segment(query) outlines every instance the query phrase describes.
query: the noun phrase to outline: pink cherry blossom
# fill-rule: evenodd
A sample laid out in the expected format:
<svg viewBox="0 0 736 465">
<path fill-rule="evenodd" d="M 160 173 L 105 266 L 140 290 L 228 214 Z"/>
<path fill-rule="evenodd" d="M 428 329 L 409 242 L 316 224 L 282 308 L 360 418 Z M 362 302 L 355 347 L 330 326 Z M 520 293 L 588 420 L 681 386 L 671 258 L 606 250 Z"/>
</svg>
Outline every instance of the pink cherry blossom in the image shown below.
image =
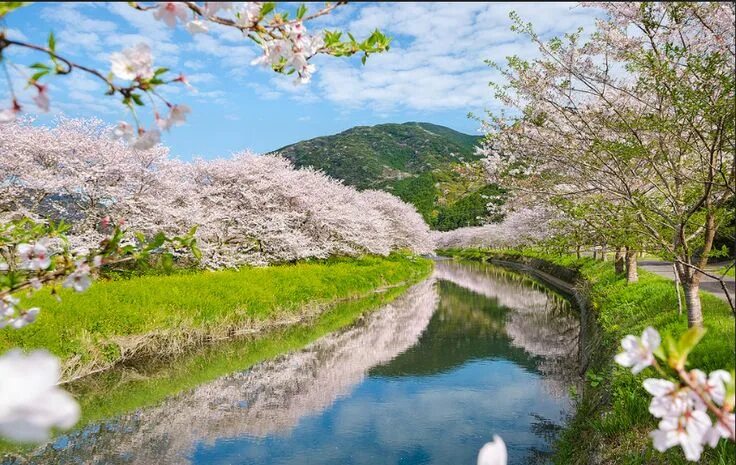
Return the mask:
<svg viewBox="0 0 736 465">
<path fill-rule="evenodd" d="M 186 21 L 188 13 L 188 7 L 182 2 L 159 2 L 158 7 L 154 12 L 153 16 L 158 20 L 163 21 L 168 27 L 172 28 L 176 27 L 177 20 L 181 22 Z"/>
<path fill-rule="evenodd" d="M 47 87 L 46 85 L 36 84 L 37 91 L 37 95 L 33 97 L 33 99 L 37 106 L 44 112 L 48 112 L 50 107 L 50 103 L 48 95 Z"/>
<path fill-rule="evenodd" d="M 51 257 L 45 245 L 40 242 L 38 242 L 32 245 L 28 244 L 19 244 L 17 247 L 17 251 L 21 261 L 21 267 L 26 269 L 35 270 L 43 270 L 49 267 L 51 263 Z"/>
</svg>

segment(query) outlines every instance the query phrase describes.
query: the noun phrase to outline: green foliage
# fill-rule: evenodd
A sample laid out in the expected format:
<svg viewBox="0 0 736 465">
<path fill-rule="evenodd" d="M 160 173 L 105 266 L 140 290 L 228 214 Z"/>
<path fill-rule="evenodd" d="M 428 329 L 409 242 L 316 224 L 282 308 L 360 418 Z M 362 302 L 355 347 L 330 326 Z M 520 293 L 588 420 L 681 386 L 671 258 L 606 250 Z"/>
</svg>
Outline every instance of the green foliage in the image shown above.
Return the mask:
<svg viewBox="0 0 736 465">
<path fill-rule="evenodd" d="M 499 221 L 501 216 L 488 217 L 488 213 L 487 205 L 490 201 L 484 197 L 505 194 L 504 190 L 495 185 L 488 185 L 461 198 L 457 201 L 447 206 L 440 207 L 436 220 L 432 225 L 437 229 L 441 231 L 448 231 L 462 227 L 473 226 L 477 226 L 488 223 L 489 221 Z"/>
<path fill-rule="evenodd" d="M 333 177 L 344 180 L 346 184 L 355 186 L 362 189 L 380 187 L 385 183 L 421 174 L 448 163 L 479 160 L 478 156 L 474 154 L 469 138 L 474 138 L 445 128 L 442 135 L 429 131 L 436 126 L 420 123 L 406 123 L 404 124 L 386 124 L 369 127 L 359 126 L 335 135 L 320 137 L 281 148 L 276 151 L 294 162 L 297 167 L 312 166 L 323 171 Z M 454 133 L 454 137 L 447 136 Z"/>
<path fill-rule="evenodd" d="M 322 263 L 304 263 L 261 268 L 181 274 L 170 276 L 146 276 L 123 280 L 95 283 L 84 294 L 62 290 L 60 303 L 47 291 L 40 291 L 28 300 L 29 305 L 40 306 L 43 310 L 36 322 L 24 331 L 4 331 L 0 333 L 0 353 L 15 346 L 25 349 L 45 348 L 63 359 L 78 357 L 82 364 L 102 356 L 108 362 L 116 360 L 120 354 L 112 340 L 120 336 L 144 335 L 162 331 L 185 332 L 190 329 L 206 329 L 251 322 L 266 322 L 301 310 L 305 305 L 327 304 L 336 300 L 364 295 L 379 287 L 414 280 L 427 274 L 431 268 L 430 261 L 395 255 L 388 258 L 369 257 L 326 261 Z"/>
<path fill-rule="evenodd" d="M 589 387 L 578 404 L 576 413 L 558 441 L 555 462 L 568 465 L 588 463 L 590 456 L 598 456 L 600 463 L 631 464 L 687 464 L 680 449 L 674 448 L 663 454 L 653 449 L 648 433 L 656 428 L 657 420 L 649 414 L 648 408 L 651 398 L 642 387 L 642 380 L 653 375 L 645 372 L 637 376 L 614 363 L 613 358 L 620 349 L 620 341 L 627 334 L 640 334 L 648 325 L 656 328 L 666 340 L 672 337 L 674 349 L 681 353 L 691 349 L 699 334 L 688 332 L 686 314 L 678 315 L 676 293 L 671 281 L 640 269 L 638 283 L 627 284 L 625 278 L 616 275 L 612 263 L 565 255 L 551 255 L 542 251 L 530 249 L 522 251 L 448 250 L 443 253 L 465 259 L 482 260 L 501 254 L 507 257 L 530 257 L 544 260 L 552 264 L 576 270 L 589 284 L 590 296 L 600 334 L 597 349 L 592 353 L 587 375 Z M 688 364 L 708 372 L 720 368 L 731 370 L 735 367 L 734 351 L 736 336 L 733 317 L 728 304 L 703 291 L 701 298 L 707 333 L 688 356 Z M 734 463 L 736 451 L 732 444 L 721 443 L 715 450 L 707 448 L 701 459 L 701 463 L 711 464 Z M 596 382 L 602 376 L 605 382 Z"/>
<path fill-rule="evenodd" d="M 276 150 L 282 155 L 294 162 L 297 167 L 311 166 L 360 189 L 379 189 L 392 193 L 415 206 L 428 224 L 436 229 L 447 230 L 463 226 L 482 224 L 478 217 L 486 218 L 485 201 L 480 195 L 498 191 L 496 187 L 487 185 L 478 161 L 481 157 L 474 152 L 480 137 L 464 134 L 445 127 L 428 123 L 409 122 L 402 124 L 386 124 L 369 127 L 356 127 L 335 135 L 304 141 Z"/>
</svg>

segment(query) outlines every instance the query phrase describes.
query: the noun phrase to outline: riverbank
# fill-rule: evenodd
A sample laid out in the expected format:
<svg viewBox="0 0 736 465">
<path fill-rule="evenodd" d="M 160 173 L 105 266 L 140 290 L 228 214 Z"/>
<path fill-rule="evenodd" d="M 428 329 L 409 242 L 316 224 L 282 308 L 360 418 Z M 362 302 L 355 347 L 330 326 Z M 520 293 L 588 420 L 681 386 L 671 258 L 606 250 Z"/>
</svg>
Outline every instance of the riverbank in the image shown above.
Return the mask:
<svg viewBox="0 0 736 465">
<path fill-rule="evenodd" d="M 444 253 L 463 260 L 516 262 L 552 275 L 574 285 L 577 300 L 586 304 L 595 321 L 596 335 L 583 343 L 587 354 L 586 388 L 578 395 L 576 412 L 559 438 L 556 448 L 555 464 L 686 464 L 681 449 L 673 448 L 663 455 L 652 448 L 648 433 L 656 427 L 656 421 L 648 412 L 649 396 L 641 386 L 641 381 L 652 373 L 635 376 L 613 362 L 613 357 L 620 349 L 620 341 L 626 334 L 640 334 L 646 326 L 653 326 L 661 332 L 677 336 L 687 329 L 686 315 L 678 315 L 676 295 L 672 282 L 641 269 L 638 283 L 627 285 L 625 279 L 615 274 L 612 263 L 570 256 L 558 256 L 529 251 L 523 253 L 482 250 L 449 250 Z M 707 371 L 723 368 L 733 370 L 735 338 L 734 320 L 726 303 L 707 293 L 701 293 L 707 334 L 690 356 L 691 365 Z M 734 463 L 736 456 L 735 444 L 722 441 L 716 449 L 707 449 L 700 463 L 715 464 Z"/>
<path fill-rule="evenodd" d="M 369 257 L 300 264 L 165 276 L 146 276 L 117 281 L 97 282 L 85 292 L 77 294 L 64 289 L 60 290 L 60 303 L 48 292 L 40 292 L 27 301 L 28 305 L 43 308 L 38 321 L 22 331 L 5 331 L 0 334 L 0 353 L 16 346 L 26 350 L 44 348 L 60 357 L 63 365 L 62 380 L 66 382 L 107 370 L 117 365 L 148 359 L 164 359 L 181 354 L 197 346 L 244 336 L 253 336 L 311 321 L 338 303 L 368 296 L 378 291 L 410 284 L 428 275 L 433 265 L 429 260 L 392 254 L 389 258 Z"/>
</svg>

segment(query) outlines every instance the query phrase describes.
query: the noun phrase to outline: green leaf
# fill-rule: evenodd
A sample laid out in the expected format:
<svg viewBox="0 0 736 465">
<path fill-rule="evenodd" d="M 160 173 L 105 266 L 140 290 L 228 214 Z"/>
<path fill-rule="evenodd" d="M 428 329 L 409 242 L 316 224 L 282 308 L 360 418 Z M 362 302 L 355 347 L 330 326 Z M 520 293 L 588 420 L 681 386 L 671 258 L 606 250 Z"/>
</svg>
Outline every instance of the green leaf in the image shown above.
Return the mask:
<svg viewBox="0 0 736 465">
<path fill-rule="evenodd" d="M 14 11 L 14 10 L 27 5 L 30 2 L 0 2 L 0 18 L 2 18 L 8 13 Z"/>
<path fill-rule="evenodd" d="M 164 253 L 161 257 L 161 264 L 164 270 L 168 272 L 172 271 L 173 269 L 173 255 L 170 253 Z"/>
<path fill-rule="evenodd" d="M 38 62 L 40 63 L 35 63 L 31 65 L 30 64 L 30 68 L 42 70 L 49 70 L 51 69 L 47 64 Z"/>
<path fill-rule="evenodd" d="M 55 52 L 55 48 L 56 44 L 55 37 L 52 31 L 49 33 L 48 44 L 48 48 L 53 52 Z"/>
<path fill-rule="evenodd" d="M 200 249 L 196 244 L 192 244 L 191 249 L 191 251 L 194 256 L 197 260 L 200 260 L 202 256 L 202 253 Z"/>
<path fill-rule="evenodd" d="M 276 2 L 266 2 L 262 5 L 260 13 L 261 17 L 263 17 L 267 15 L 274 10 L 276 6 Z"/>
<path fill-rule="evenodd" d="M 301 20 L 306 13 L 307 11 L 307 8 L 305 4 L 301 4 L 297 11 L 297 18 Z"/>
<path fill-rule="evenodd" d="M 139 106 L 144 106 L 141 95 L 133 93 L 130 96 L 134 103 Z"/>
<path fill-rule="evenodd" d="M 165 73 L 169 71 L 169 68 L 162 67 L 157 69 L 154 72 L 154 76 L 158 76 Z"/>
<path fill-rule="evenodd" d="M 705 328 L 696 326 L 691 328 L 681 336 L 677 345 L 679 354 L 679 363 L 677 368 L 684 368 L 688 356 L 694 347 L 698 344 L 705 334 L 706 330 Z"/>
<path fill-rule="evenodd" d="M 37 81 L 42 77 L 50 73 L 49 72 L 48 70 L 41 70 L 43 71 L 39 71 L 32 75 L 29 81 L 30 82 Z"/>
</svg>

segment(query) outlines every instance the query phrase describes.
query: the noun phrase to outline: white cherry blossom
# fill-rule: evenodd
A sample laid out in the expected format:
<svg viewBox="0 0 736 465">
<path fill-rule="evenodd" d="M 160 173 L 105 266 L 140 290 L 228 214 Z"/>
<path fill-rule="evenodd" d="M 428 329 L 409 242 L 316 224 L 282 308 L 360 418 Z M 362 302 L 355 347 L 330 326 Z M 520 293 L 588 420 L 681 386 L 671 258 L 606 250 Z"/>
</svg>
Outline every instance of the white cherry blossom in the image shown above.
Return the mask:
<svg viewBox="0 0 736 465">
<path fill-rule="evenodd" d="M 621 345 L 624 351 L 615 356 L 615 361 L 619 364 L 626 367 L 630 367 L 635 375 L 654 363 L 654 358 L 653 351 L 659 347 L 661 340 L 659 333 L 653 327 L 647 327 L 640 338 L 632 335 L 628 335 L 622 340 Z"/>
<path fill-rule="evenodd" d="M 233 2 L 205 2 L 204 11 L 206 16 L 211 16 L 217 14 L 221 10 L 229 10 L 233 8 Z"/>
<path fill-rule="evenodd" d="M 725 421 L 727 425 L 720 421 L 716 421 L 712 427 L 705 434 L 703 439 L 710 447 L 714 448 L 720 440 L 722 438 L 736 438 L 736 418 L 734 413 L 725 416 Z"/>
<path fill-rule="evenodd" d="M 170 112 L 168 118 L 156 118 L 158 126 L 162 130 L 168 130 L 172 127 L 184 124 L 186 121 L 187 114 L 191 113 L 191 108 L 184 104 L 179 104 L 177 105 L 171 105 Z"/>
<path fill-rule="evenodd" d="M 644 389 L 654 396 L 650 404 L 649 412 L 657 418 L 662 418 L 670 416 L 681 416 L 688 408 L 692 402 L 687 389 L 681 389 L 671 381 L 660 379 L 650 379 L 644 380 L 643 385 Z"/>
<path fill-rule="evenodd" d="M 160 138 L 161 134 L 159 130 L 153 129 L 149 129 L 139 136 L 132 145 L 133 148 L 140 150 L 148 150 L 152 148 L 160 142 Z"/>
<path fill-rule="evenodd" d="M 77 292 L 81 292 L 87 289 L 91 285 L 90 268 L 86 263 L 79 262 L 74 272 L 67 276 L 62 285 L 65 288 L 72 288 Z"/>
<path fill-rule="evenodd" d="M 701 384 L 704 390 L 717 405 L 722 406 L 724 402 L 726 394 L 726 385 L 732 382 L 731 374 L 724 370 L 715 370 L 709 374 L 707 381 Z"/>
<path fill-rule="evenodd" d="M 124 121 L 120 121 L 117 125 L 112 132 L 112 137 L 115 139 L 121 139 L 128 143 L 132 142 L 135 138 L 135 131 L 132 125 Z"/>
<path fill-rule="evenodd" d="M 487 443 L 480 449 L 477 461 L 477 465 L 507 465 L 507 451 L 506 446 L 502 438 L 495 434 L 492 441 Z"/>
<path fill-rule="evenodd" d="M 665 417 L 660 421 L 658 429 L 650 433 L 654 446 L 658 451 L 663 452 L 672 447 L 679 444 L 682 448 L 687 459 L 691 461 L 698 461 L 703 450 L 703 439 L 705 435 L 710 429 L 712 425 L 711 419 L 704 411 L 696 410 L 691 410 L 680 416 L 676 417 Z"/>
<path fill-rule="evenodd" d="M 192 20 L 187 23 L 186 26 L 187 31 L 192 35 L 200 33 L 205 33 L 209 31 L 209 29 L 207 25 L 204 21 L 200 20 Z"/>
<path fill-rule="evenodd" d="M 17 110 L 13 108 L 8 108 L 0 111 L 0 124 L 5 123 L 7 123 L 15 121 L 17 116 L 18 110 Z"/>
<path fill-rule="evenodd" d="M 252 27 L 259 20 L 262 6 L 262 2 L 241 2 L 236 8 L 235 16 L 237 24 L 244 27 Z M 225 2 L 216 2 L 220 4 Z"/>
<path fill-rule="evenodd" d="M 149 79 L 154 76 L 153 63 L 153 57 L 150 47 L 145 43 L 140 43 L 135 46 L 126 49 L 121 52 L 115 52 L 110 55 L 112 73 L 119 78 L 126 80 L 145 79 Z"/>
<path fill-rule="evenodd" d="M 8 352 L 0 357 L 0 436 L 16 441 L 29 441 L 38 442 L 48 439 L 50 429 L 56 427 L 66 429 L 71 427 L 77 422 L 80 412 L 79 406 L 70 394 L 57 387 L 60 377 L 60 365 L 58 359 L 46 352 L 41 350 L 26 354 L 17 349 Z"/>
</svg>

